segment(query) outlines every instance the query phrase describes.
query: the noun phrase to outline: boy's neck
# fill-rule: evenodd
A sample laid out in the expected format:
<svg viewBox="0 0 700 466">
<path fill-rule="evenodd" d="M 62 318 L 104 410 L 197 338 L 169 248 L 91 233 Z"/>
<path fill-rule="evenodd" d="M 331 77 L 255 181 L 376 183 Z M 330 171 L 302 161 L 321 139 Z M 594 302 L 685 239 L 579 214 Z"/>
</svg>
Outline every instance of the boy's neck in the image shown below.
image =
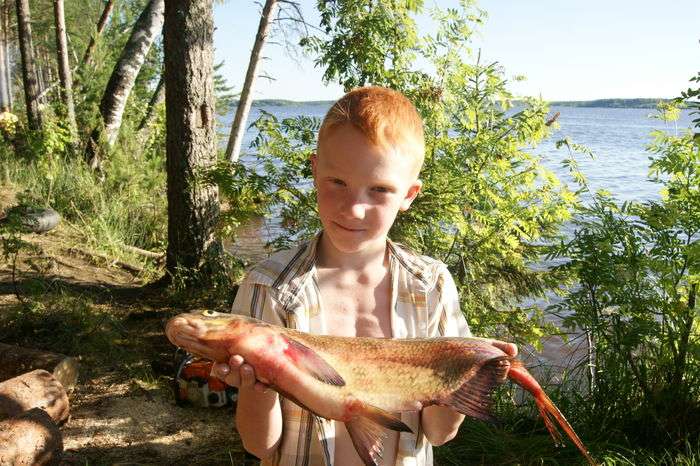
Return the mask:
<svg viewBox="0 0 700 466">
<path fill-rule="evenodd" d="M 350 253 L 346 253 L 339 250 L 335 247 L 326 235 L 322 235 L 318 244 L 317 259 L 317 266 L 324 268 L 334 268 L 360 272 L 385 266 L 388 262 L 388 250 L 386 238 L 382 242 L 377 242 L 376 246 L 358 252 Z"/>
</svg>

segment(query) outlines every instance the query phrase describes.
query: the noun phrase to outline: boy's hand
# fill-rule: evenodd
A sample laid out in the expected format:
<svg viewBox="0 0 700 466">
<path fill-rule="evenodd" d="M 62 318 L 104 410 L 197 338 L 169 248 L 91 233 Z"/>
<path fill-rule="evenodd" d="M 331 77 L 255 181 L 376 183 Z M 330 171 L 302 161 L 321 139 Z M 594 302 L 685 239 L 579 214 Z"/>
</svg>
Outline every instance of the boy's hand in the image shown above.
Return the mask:
<svg viewBox="0 0 700 466">
<path fill-rule="evenodd" d="M 212 368 L 212 375 L 222 380 L 229 385 L 242 389 L 253 389 L 259 392 L 266 392 L 269 386 L 257 380 L 255 374 L 253 367 L 246 363 L 241 355 L 233 355 L 229 360 L 228 364 L 224 363 L 215 363 Z"/>
</svg>

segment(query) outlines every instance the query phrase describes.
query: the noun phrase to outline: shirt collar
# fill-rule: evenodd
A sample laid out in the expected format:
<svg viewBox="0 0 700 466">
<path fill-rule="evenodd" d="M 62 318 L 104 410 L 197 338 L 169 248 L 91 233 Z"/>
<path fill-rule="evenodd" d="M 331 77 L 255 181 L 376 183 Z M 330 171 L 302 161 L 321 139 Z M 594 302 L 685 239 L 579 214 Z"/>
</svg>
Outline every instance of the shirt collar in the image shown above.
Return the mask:
<svg viewBox="0 0 700 466">
<path fill-rule="evenodd" d="M 282 304 L 286 306 L 302 292 L 307 281 L 311 279 L 317 261 L 318 247 L 323 231 L 319 231 L 312 239 L 300 246 L 299 257 L 295 259 L 296 263 L 289 278 L 278 285 Z M 431 268 L 427 267 L 427 262 L 420 256 L 406 247 L 387 238 L 387 245 L 389 249 L 390 261 L 394 261 L 397 267 L 404 269 L 409 274 L 425 289 L 431 288 L 434 283 L 434 275 Z"/>
</svg>

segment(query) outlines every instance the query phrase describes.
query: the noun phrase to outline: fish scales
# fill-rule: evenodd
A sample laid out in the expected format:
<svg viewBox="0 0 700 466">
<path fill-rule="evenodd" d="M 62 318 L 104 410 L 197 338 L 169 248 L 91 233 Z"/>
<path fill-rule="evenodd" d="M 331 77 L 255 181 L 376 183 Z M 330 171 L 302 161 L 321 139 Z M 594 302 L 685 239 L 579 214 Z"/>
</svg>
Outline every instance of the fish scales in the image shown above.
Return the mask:
<svg viewBox="0 0 700 466">
<path fill-rule="evenodd" d="M 166 334 L 171 342 L 196 355 L 218 362 L 227 362 L 232 355 L 239 354 L 254 368 L 257 377 L 287 398 L 319 416 L 344 422 L 357 453 L 366 465 L 375 466 L 380 462 L 386 429 L 407 432 L 412 431 L 393 413 L 420 409 L 431 405 L 448 406 L 463 414 L 482 419 L 489 420 L 490 394 L 494 388 L 508 378 L 532 393 L 545 425 L 556 442 L 562 439 L 555 422 L 562 428 L 590 464 L 596 464 L 568 422 L 521 363 L 494 346 L 489 339 L 473 338 L 389 339 L 314 335 L 276 326 L 248 317 L 210 311 L 182 314 L 169 320 L 166 326 Z"/>
<path fill-rule="evenodd" d="M 389 410 L 400 410 L 403 404 L 396 405 L 397 393 L 406 394 L 421 402 L 429 402 L 453 392 L 475 374 L 480 366 L 475 358 L 481 355 L 481 359 L 486 361 L 489 355 L 477 352 L 483 345 L 475 345 L 460 338 L 397 340 L 399 339 L 349 338 L 326 336 L 320 337 L 299 332 L 289 331 L 290 336 L 315 349 L 332 366 L 338 368 L 342 367 L 342 374 L 347 384 L 356 388 L 356 393 L 362 393 L 363 399 L 371 399 L 378 403 L 378 398 L 386 397 L 388 399 L 377 406 Z M 494 348 L 494 355 L 502 355 L 501 351 Z"/>
</svg>

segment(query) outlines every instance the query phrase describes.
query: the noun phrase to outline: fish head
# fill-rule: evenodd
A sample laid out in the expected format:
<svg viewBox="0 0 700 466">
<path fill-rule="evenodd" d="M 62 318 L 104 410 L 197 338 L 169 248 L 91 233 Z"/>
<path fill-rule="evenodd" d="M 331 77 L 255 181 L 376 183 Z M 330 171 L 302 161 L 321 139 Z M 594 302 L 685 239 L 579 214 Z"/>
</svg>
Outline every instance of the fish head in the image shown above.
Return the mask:
<svg viewBox="0 0 700 466">
<path fill-rule="evenodd" d="M 230 356 L 229 351 L 232 342 L 246 331 L 247 324 L 250 319 L 239 315 L 206 310 L 202 311 L 181 314 L 172 318 L 167 322 L 165 330 L 166 335 L 173 344 L 184 349 L 197 356 L 219 362 L 227 362 Z"/>
</svg>

